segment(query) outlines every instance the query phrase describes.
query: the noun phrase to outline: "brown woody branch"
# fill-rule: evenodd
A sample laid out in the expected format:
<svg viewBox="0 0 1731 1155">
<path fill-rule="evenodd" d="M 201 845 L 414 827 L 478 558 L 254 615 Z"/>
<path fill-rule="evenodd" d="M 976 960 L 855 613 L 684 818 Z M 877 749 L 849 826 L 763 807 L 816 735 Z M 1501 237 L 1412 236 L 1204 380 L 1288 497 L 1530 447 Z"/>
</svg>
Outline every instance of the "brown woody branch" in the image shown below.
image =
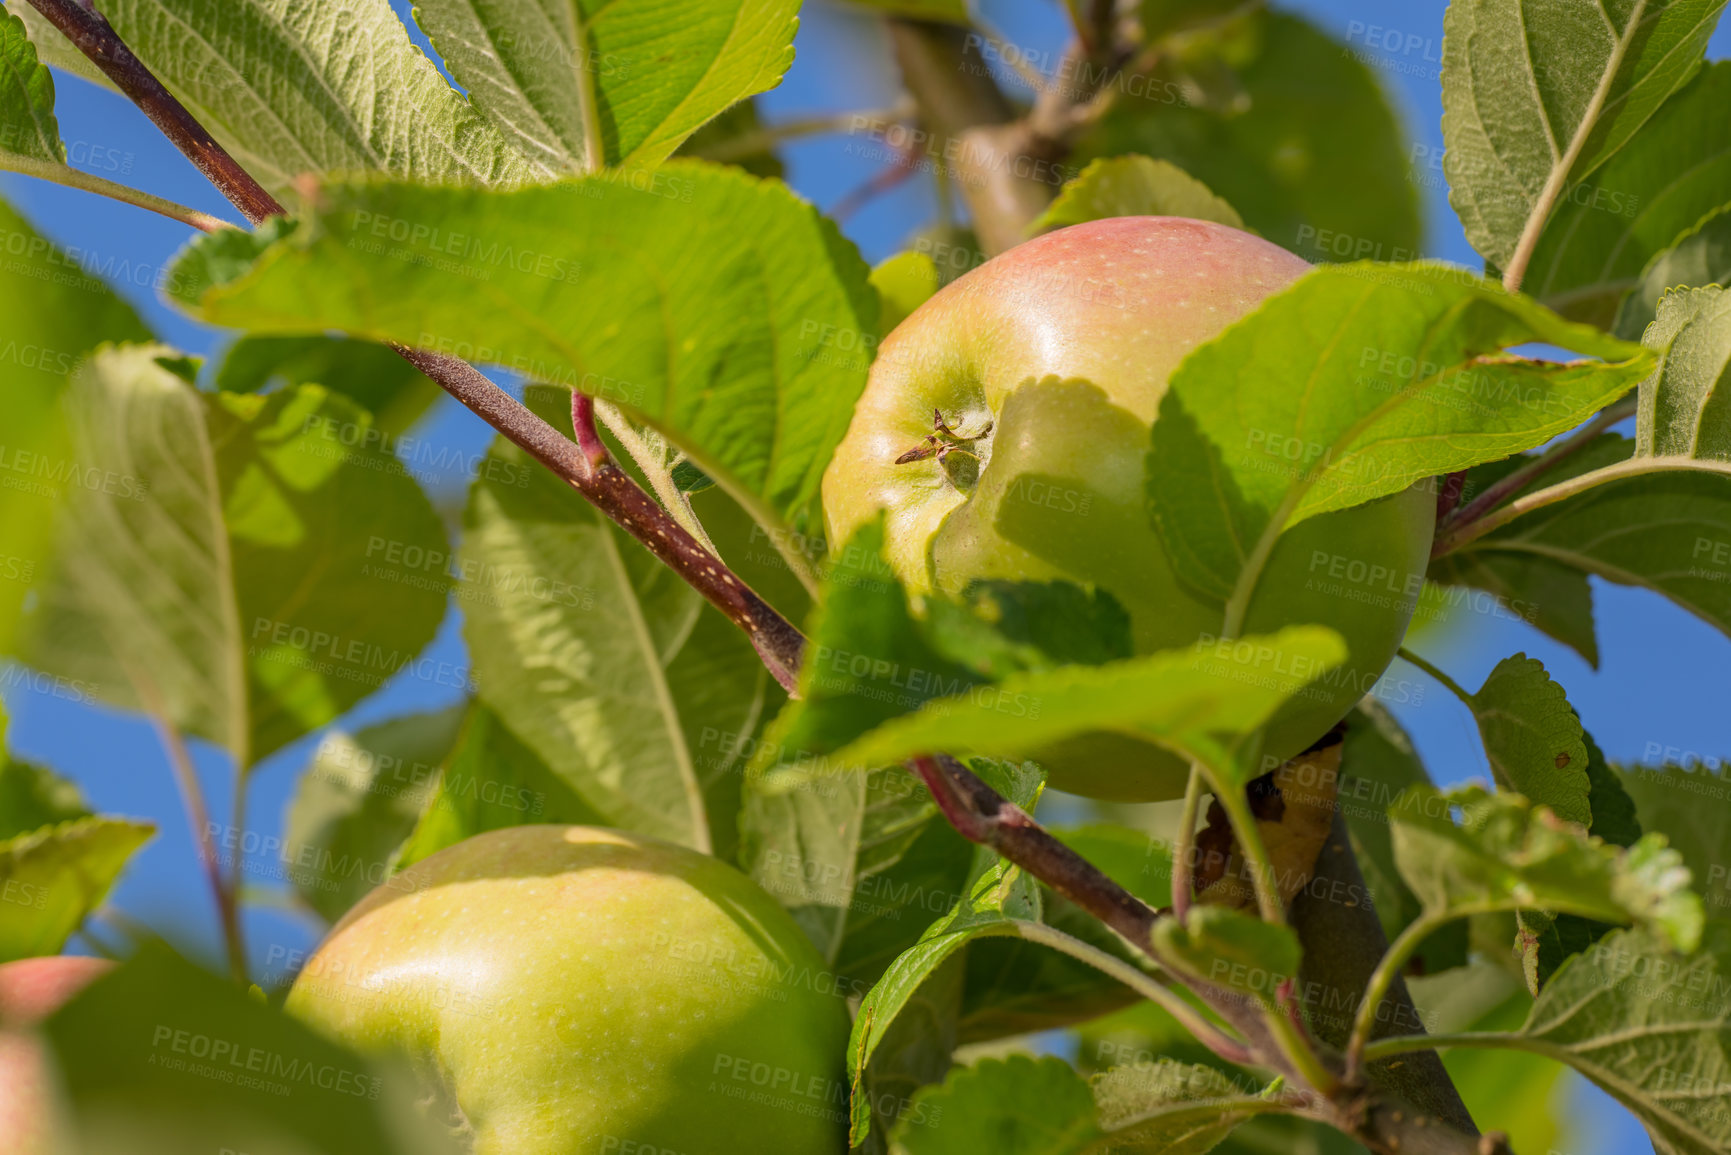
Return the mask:
<svg viewBox="0 0 1731 1155">
<path fill-rule="evenodd" d="M 948 821 L 965 838 L 994 850 L 1121 935 L 1143 953 L 1152 955 L 1151 931 L 1158 914 L 1077 853 L 1044 830 L 1026 811 L 1005 799 L 955 759 L 944 754 L 911 759 L 909 767 L 925 783 Z"/>
<path fill-rule="evenodd" d="M 731 573 L 612 461 L 594 426 L 592 399 L 573 397 L 573 442 L 461 360 L 393 344 L 395 350 L 468 408 L 572 486 L 676 572 L 747 633 L 777 680 L 794 691 L 805 642 L 799 631 Z M 933 131 L 974 141 L 983 150 L 963 188 L 984 245 L 993 252 L 1013 245 L 1054 193 L 1054 183 L 1030 177 L 1025 161 L 1051 160 L 1067 152 L 1066 132 L 1080 122 L 1074 114 L 1092 94 L 1050 85 L 1031 115 L 1018 120 L 984 70 L 956 69 L 964 47 L 956 30 L 908 21 L 891 21 L 892 37 L 909 87 Z M 989 845 L 1146 951 L 1157 914 L 1060 842 L 952 758 L 917 759 L 915 766 L 948 818 L 965 837 Z M 284 211 L 280 203 L 234 160 L 125 45 L 104 17 L 79 0 L 29 1 L 108 76 L 253 224 Z M 1359 1102 L 1329 1104 L 1329 1118 L 1380 1151 L 1448 1155 L 1494 1155 L 1507 1149 L 1494 1138 L 1440 1125 L 1441 1119 L 1408 1110 L 1392 1099 L 1368 1096 Z M 1199 993 L 1245 1032 L 1260 1054 L 1273 1056 L 1265 1023 L 1204 988 Z M 1071 49 L 1101 61 L 1109 43 Z"/>
<path fill-rule="evenodd" d="M 595 459 L 463 360 L 392 343 L 393 349 L 466 407 L 569 484 L 683 578 L 748 635 L 771 673 L 790 692 L 796 688 L 804 641 L 799 631 L 712 555 L 604 453 Z M 51 22 L 116 84 L 253 224 L 287 210 L 220 145 L 127 46 L 103 16 L 76 0 L 29 0 Z M 592 408 L 587 410 L 587 433 L 594 436 Z"/>
</svg>

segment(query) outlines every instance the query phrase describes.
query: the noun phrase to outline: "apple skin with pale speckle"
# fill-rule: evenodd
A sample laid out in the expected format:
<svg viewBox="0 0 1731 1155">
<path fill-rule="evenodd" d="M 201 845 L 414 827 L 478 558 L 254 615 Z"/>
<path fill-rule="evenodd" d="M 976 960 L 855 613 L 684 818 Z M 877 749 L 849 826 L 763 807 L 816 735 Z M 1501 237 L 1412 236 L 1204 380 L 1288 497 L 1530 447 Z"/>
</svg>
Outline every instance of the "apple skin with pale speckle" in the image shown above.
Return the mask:
<svg viewBox="0 0 1731 1155">
<path fill-rule="evenodd" d="M 810 941 L 772 897 L 731 866 L 695 851 L 619 831 L 589 827 L 521 826 L 477 836 L 425 858 L 373 892 L 342 919 L 297 977 L 285 1009 L 337 1040 L 364 1051 L 405 1053 L 427 1086 L 431 1107 L 474 1155 L 586 1155 L 606 1151 L 669 1151 L 689 1155 L 756 1155 L 761 1152 L 845 1153 L 848 1100 L 844 1061 L 849 1028 L 845 999 Z"/>
<path fill-rule="evenodd" d="M 1305 261 L 1249 233 L 1214 223 L 1167 217 L 1122 217 L 1064 228 L 1021 244 L 956 280 L 914 310 L 883 342 L 849 429 L 824 475 L 822 494 L 829 539 L 839 545 L 879 515 L 885 516 L 887 560 L 911 591 L 958 593 L 973 579 L 1067 580 L 1109 592 L 1130 612 L 1135 653 L 1187 647 L 1223 628 L 1223 610 L 1179 581 L 1148 517 L 1145 474 L 1152 426 L 1171 376 L 1186 356 L 1311 268 Z M 1348 643 L 1348 662 L 1288 702 L 1270 722 L 1264 752 L 1289 758 L 1325 734 L 1375 682 L 1395 656 L 1413 613 L 1434 530 L 1435 497 L 1422 484 L 1378 502 L 1308 519 L 1283 534 L 1249 604 L 1244 634 L 1310 622 L 1335 628 Z M 1123 734 L 1087 734 L 1038 753 L 1054 787 L 1102 799 L 1151 802 L 1182 795 L 1188 766 L 1171 752 Z M 966 446 L 978 459 L 896 461 L 932 433 L 934 408 L 964 437 L 993 424 L 989 436 Z M 1359 590 L 1330 571 L 1386 575 L 1379 588 Z"/>
</svg>

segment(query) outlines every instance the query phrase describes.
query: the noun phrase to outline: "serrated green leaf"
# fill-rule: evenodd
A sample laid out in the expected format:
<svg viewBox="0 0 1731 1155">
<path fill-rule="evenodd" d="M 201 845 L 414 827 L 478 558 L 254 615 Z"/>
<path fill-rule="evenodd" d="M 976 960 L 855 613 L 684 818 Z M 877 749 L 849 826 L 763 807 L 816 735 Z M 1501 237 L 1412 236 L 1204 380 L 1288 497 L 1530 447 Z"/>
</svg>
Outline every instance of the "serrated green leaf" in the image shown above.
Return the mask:
<svg viewBox="0 0 1731 1155">
<path fill-rule="evenodd" d="M 1690 875 L 1677 852 L 1667 849 L 1662 835 L 1648 834 L 1627 849 L 1603 843 L 1516 794 L 1489 794 L 1475 786 L 1444 793 L 1422 786 L 1408 789 L 1390 810 L 1398 869 L 1430 915 L 1456 915 L 1497 910 L 1537 909 L 1647 927 L 1686 950 L 1699 942 L 1703 917 L 1700 899 L 1688 890 Z"/>
<path fill-rule="evenodd" d="M 1043 909 L 1039 887 L 1033 879 L 986 847 L 975 847 L 969 875 L 954 906 L 927 927 L 917 942 L 894 959 L 859 1005 L 848 1047 L 848 1067 L 853 1094 L 851 1108 L 852 1145 L 857 1147 L 871 1132 L 875 1118 L 879 1127 L 897 1115 L 879 1103 L 883 1077 L 902 1087 L 935 1080 L 946 1069 L 948 1050 L 936 1054 L 914 1029 L 908 1014 L 933 1016 L 934 1035 L 954 1044 L 962 974 L 960 953 L 972 942 L 985 937 L 1018 935 L 1023 925 L 1039 923 Z M 975 762 L 973 768 L 1014 803 L 1031 812 L 1045 781 L 1037 768 Z M 895 1053 L 912 1046 L 912 1057 Z"/>
<path fill-rule="evenodd" d="M 1644 343 L 1663 354 L 1658 370 L 1640 386 L 1635 447 L 1636 457 L 1671 457 L 1731 461 L 1731 293 L 1715 285 L 1668 292 L 1658 303 L 1656 319 L 1646 332 Z"/>
<path fill-rule="evenodd" d="M 793 38 L 798 25 L 798 0 L 690 0 L 675 7 L 651 0 L 420 0 L 414 14 L 458 84 L 501 136 L 546 171 L 571 173 L 615 166 L 651 167 L 666 159 L 694 131 L 730 105 L 777 85 L 793 58 Z"/>
<path fill-rule="evenodd" d="M 1700 69 L 1707 41 L 1726 0 L 1615 0 L 1593 5 L 1535 5 L 1522 0 L 1457 0 L 1446 10 L 1443 55 L 1444 167 L 1450 183 L 1450 200 L 1475 248 L 1497 269 L 1508 265 L 1546 189 L 1580 182 L 1630 141 L 1656 110 Z"/>
<path fill-rule="evenodd" d="M 1276 1100 L 1251 1093 L 1220 1071 L 1210 1066 L 1161 1059 L 1113 1069 L 1093 1078 L 1092 1087 L 1105 1135 L 1086 1151 L 1104 1153 L 1157 1152 L 1161 1155 L 1202 1155 L 1219 1145 L 1239 1124 L 1256 1115 L 1280 1109 Z"/>
<path fill-rule="evenodd" d="M 896 1155 L 957 1155 L 984 1150 L 1005 1155 L 1073 1155 L 1086 1150 L 1099 1134 L 1094 1099 L 1088 1084 L 1061 1058 L 1013 1055 L 1005 1059 L 984 1059 L 974 1066 L 954 1069 L 941 1086 L 923 1088 L 895 1128 L 891 1146 Z"/>
<path fill-rule="evenodd" d="M 426 802 L 394 857 L 393 868 L 403 869 L 446 847 L 487 831 L 528 824 L 604 825 L 605 821 L 538 757 L 510 732 L 490 710 L 476 702 L 469 707 L 453 747 L 436 770 Z"/>
<path fill-rule="evenodd" d="M 971 18 L 966 0 L 849 0 L 853 5 L 893 15 L 958 24 L 968 24 Z"/>
<path fill-rule="evenodd" d="M 1235 208 L 1252 230 L 1313 260 L 1363 259 L 1407 260 L 1417 255 L 1421 234 L 1416 187 L 1409 181 L 1408 142 L 1375 74 L 1347 46 L 1296 15 L 1258 8 L 1206 37 L 1184 75 L 1150 74 L 1119 98 L 1078 147 L 1078 160 L 1135 153 L 1173 162 Z M 1191 79 L 1196 73 L 1217 74 L 1234 99 L 1210 104 Z"/>
<path fill-rule="evenodd" d="M 459 557 L 463 572 L 478 575 L 471 588 L 459 590 L 480 697 L 519 739 L 609 824 L 705 849 L 730 840 L 746 743 L 770 700 L 771 683 L 746 638 L 691 589 L 557 478 L 500 438 L 472 490 Z M 534 387 L 529 403 L 561 428 L 569 430 L 568 393 Z M 710 788 L 730 790 L 729 805 L 710 807 L 704 796 Z"/>
<path fill-rule="evenodd" d="M 0 815 L 0 839 L 7 839 L 48 826 L 92 815 L 82 793 L 75 784 L 43 767 L 10 759 L 0 755 Z"/>
<path fill-rule="evenodd" d="M 1731 123 L 1718 113 L 1731 101 L 1731 61 L 1709 63 L 1691 83 L 1670 99 L 1622 151 L 1585 182 L 1570 187 L 1541 237 L 1522 287 L 1568 317 L 1605 327 L 1611 327 L 1624 294 L 1635 287 L 1649 261 L 1675 244 L 1708 214 L 1725 205 L 1731 184 Z"/>
<path fill-rule="evenodd" d="M 963 987 L 957 1022 L 957 1041 L 963 1044 L 994 1042 L 1041 1031 L 1064 1030 L 1138 1002 L 1144 996 L 1088 962 L 1026 938 L 990 936 L 971 941 L 965 953 Z M 1135 968 L 1143 959 L 1092 917 L 1054 893 L 1042 889 L 1043 920 L 1048 927 Z"/>
<path fill-rule="evenodd" d="M 915 943 L 932 919 L 950 909 L 960 896 L 974 858 L 972 848 L 945 824 L 921 782 L 899 767 L 884 767 L 865 774 L 836 777 L 789 792 L 770 793 L 748 783 L 742 820 L 741 863 L 755 881 L 788 908 L 836 972 L 865 992 L 895 957 Z"/>
<path fill-rule="evenodd" d="M 1055 201 L 1028 227 L 1031 234 L 1105 218 L 1129 216 L 1171 216 L 1218 222 L 1236 228 L 1244 228 L 1244 222 L 1233 207 L 1183 170 L 1170 162 L 1137 155 L 1096 159 L 1063 187 Z"/>
<path fill-rule="evenodd" d="M 1699 766 L 1641 766 L 1618 767 L 1619 779 L 1634 800 L 1643 830 L 1662 833 L 1679 853 L 1691 871 L 1695 887 L 1703 895 L 1710 915 L 1717 918 L 1731 917 L 1731 824 L 1724 821 L 1725 805 L 1731 801 L 1731 784 L 1724 774 Z"/>
<path fill-rule="evenodd" d="M 448 1133 L 412 1107 L 417 1094 L 405 1068 L 391 1059 L 363 1057 L 319 1034 L 253 995 L 188 963 L 160 944 L 150 943 L 115 971 L 97 980 L 48 1020 L 43 1029 L 58 1061 L 62 1085 L 79 1123 L 82 1151 L 161 1155 L 194 1150 L 317 1151 L 328 1155 L 454 1155 Z M 225 1077 L 224 1061 L 235 1070 Z"/>
<path fill-rule="evenodd" d="M 4 735 L 7 724 L 4 703 L 0 703 L 0 839 L 7 839 L 48 826 L 90 816 L 91 812 L 80 789 L 72 782 L 43 767 L 11 759 L 4 750 Z"/>
<path fill-rule="evenodd" d="M 435 713 L 408 715 L 351 733 L 327 732 L 303 773 L 285 818 L 283 859 L 293 885 L 305 903 L 331 923 L 387 878 L 395 851 L 409 835 L 438 785 L 441 765 L 451 750 L 464 717 L 463 705 Z"/>
<path fill-rule="evenodd" d="M 1296 627 L 1268 637 L 1252 637 L 1228 644 L 1223 658 L 1211 648 L 1165 652 L 1097 667 L 1062 667 L 1052 671 L 1012 675 L 989 687 L 928 702 L 913 713 L 890 720 L 835 753 L 834 761 L 842 765 L 886 763 L 937 749 L 964 750 L 999 757 L 1029 756 L 1065 738 L 1102 730 L 1128 732 L 1223 770 L 1233 765 L 1233 749 L 1241 739 L 1262 725 L 1282 703 L 1346 657 L 1338 635 L 1322 627 Z M 1266 668 L 1266 676 L 1252 678 L 1250 662 Z"/>
<path fill-rule="evenodd" d="M 388 0 L 327 0 L 313 5 L 291 0 L 106 0 L 101 11 L 127 45 L 247 171 L 278 197 L 289 194 L 300 174 L 387 173 L 417 181 L 504 184 L 551 177 L 553 171 L 521 153 L 457 93 L 413 42 Z"/>
<path fill-rule="evenodd" d="M 101 484 L 78 493 L 60 521 L 58 573 L 42 585 L 23 653 L 33 666 L 86 685 L 93 696 L 158 717 L 229 749 L 242 768 L 336 716 L 405 668 L 436 683 L 442 672 L 415 664 L 445 614 L 445 532 L 420 490 L 388 456 L 366 444 L 369 417 L 347 402 L 311 385 L 266 396 L 200 393 L 164 365 L 171 352 L 157 345 L 103 350 L 77 373 L 67 403 L 76 457 L 102 466 Z M 374 595 L 390 590 L 391 613 L 378 614 Z M 461 672 L 444 670 L 442 676 L 461 685 Z"/>
<path fill-rule="evenodd" d="M 31 6 L 28 0 L 5 0 L 5 7 L 25 24 L 27 31 L 35 46 L 41 63 L 71 74 L 118 94 L 118 90 L 100 69 L 74 45 L 45 17 Z"/>
<path fill-rule="evenodd" d="M 369 342 L 318 335 L 301 337 L 245 337 L 230 345 L 217 366 L 213 382 L 218 390 L 233 392 L 260 392 L 279 385 L 317 384 L 349 398 L 373 415 L 373 427 L 384 438 L 396 438 L 410 428 L 442 394 L 439 387 L 401 356 L 385 346 Z"/>
<path fill-rule="evenodd" d="M 1468 1036 L 1474 1046 L 1511 1047 L 1532 1051 L 1575 1068 L 1635 1114 L 1646 1127 L 1659 1155 L 1715 1155 L 1731 1143 L 1731 1118 L 1723 1109 L 1731 1093 L 1731 932 L 1724 923 L 1713 923 L 1700 953 L 1682 958 L 1639 931 L 1621 931 L 1609 936 L 1563 965 L 1538 997 L 1524 1026 L 1517 1033 Z"/>
<path fill-rule="evenodd" d="M 1153 938 L 1160 960 L 1199 981 L 1233 991 L 1265 1005 L 1274 1006 L 1282 983 L 1296 980 L 1299 972 L 1300 947 L 1297 935 L 1290 927 L 1265 921 L 1253 915 L 1222 906 L 1200 905 L 1192 907 L 1184 921 L 1166 917 L 1154 923 Z"/>
<path fill-rule="evenodd" d="M 1682 286 L 1697 287 L 1731 282 L 1731 203 L 1711 213 L 1668 248 L 1654 256 L 1643 270 L 1636 285 L 1623 300 L 1613 328 L 1617 335 L 1637 341 L 1656 318 L 1659 302 L 1667 290 Z"/>
<path fill-rule="evenodd" d="M 1585 828 L 1592 822 L 1584 731 L 1561 686 L 1551 679 L 1540 662 L 1520 653 L 1498 663 L 1472 698 L 1472 708 L 1498 788 L 1522 794 L 1536 804 L 1550 807 L 1558 816 Z"/>
<path fill-rule="evenodd" d="M 1240 1123 L 1256 1114 L 1282 1109 L 1276 1102 L 1249 1094 L 1216 1069 L 1166 1060 L 1119 1068 L 1087 1081 L 1060 1058 L 1013 1055 L 954 1069 L 942 1085 L 922 1088 L 895 1129 L 892 1151 L 899 1155 L 961 1155 L 982 1150 L 1028 1155 L 1105 1155 L 1110 1152 L 1145 1152 L 1163 1155 L 1200 1155 L 1211 1150 Z"/>
<path fill-rule="evenodd" d="M 925 621 L 915 619 L 904 590 L 882 558 L 882 524 L 874 521 L 849 540 L 828 578 L 823 608 L 811 627 L 812 655 L 803 668 L 799 700 L 775 722 L 771 741 L 753 763 L 759 773 L 781 763 L 775 778 L 782 784 L 949 750 L 1013 759 L 1033 758 L 1063 739 L 1100 731 L 1132 735 L 1226 769 L 1234 746 L 1292 695 L 1339 664 L 1345 654 L 1337 635 L 1320 627 L 1297 627 L 1275 635 L 1127 659 L 1124 611 L 1104 595 L 1089 595 L 1060 583 L 981 583 L 970 590 L 968 604 L 925 598 Z"/>
<path fill-rule="evenodd" d="M 1155 426 L 1148 484 L 1154 520 L 1182 576 L 1202 590 L 1230 592 L 1260 536 L 1310 517 L 1394 494 L 1418 481 L 1508 456 L 1569 430 L 1648 376 L 1656 359 L 1646 350 L 1563 321 L 1533 302 L 1465 272 L 1434 264 L 1383 266 L 1367 264 L 1318 268 L 1189 356 L 1174 374 Z M 1508 356 L 1502 349 L 1544 340 L 1606 361 L 1538 362 Z"/>
<path fill-rule="evenodd" d="M 0 963 L 20 958 L 58 953 L 90 912 L 98 907 L 134 852 L 156 832 L 152 823 L 101 816 L 78 817 L 0 841 L 0 950 Z"/>
<path fill-rule="evenodd" d="M 54 164 L 65 164 L 65 147 L 60 138 L 54 110 L 54 84 L 47 65 L 40 61 L 23 22 L 10 11 L 0 10 L 0 151 Z"/>
<path fill-rule="evenodd" d="M 396 340 L 503 366 L 631 409 L 668 435 L 736 497 L 757 495 L 758 504 L 788 513 L 810 502 L 862 388 L 869 357 L 859 348 L 875 330 L 877 302 L 864 262 L 828 221 L 783 186 L 700 162 L 677 161 L 650 173 L 614 174 L 511 192 L 374 183 L 332 185 L 321 192 L 319 213 L 265 253 L 250 273 L 193 297 L 201 254 L 216 242 L 200 240 L 176 267 L 178 299 L 212 322 L 274 333 L 336 330 L 373 340 Z"/>
<path fill-rule="evenodd" d="M 8 205 L 0 201 L 0 238 L 13 256 L 0 265 L 0 360 L 8 387 L 0 391 L 0 430 L 4 430 L 0 464 L 0 524 L 7 528 L 0 553 L 0 621 L 0 652 L 16 653 L 15 638 L 20 613 L 31 586 L 43 578 L 51 562 L 55 515 L 70 491 L 104 479 L 103 470 L 75 459 L 59 404 L 69 376 L 85 354 L 105 341 L 149 340 L 149 333 L 135 313 L 99 279 L 85 275 L 79 263 L 38 233 Z"/>
<path fill-rule="evenodd" d="M 1688 469 L 1692 459 L 1649 459 L 1650 472 L 1629 471 L 1560 501 L 1531 511 L 1463 547 L 1457 554 L 1468 557 L 1496 555 L 1537 556 L 1619 584 L 1652 589 L 1722 631 L 1731 635 L 1731 478 L 1705 468 Z M 1578 456 L 1601 468 L 1630 463 L 1635 443 L 1611 434 Z M 1568 474 L 1560 473 L 1544 480 L 1562 480 Z"/>
</svg>

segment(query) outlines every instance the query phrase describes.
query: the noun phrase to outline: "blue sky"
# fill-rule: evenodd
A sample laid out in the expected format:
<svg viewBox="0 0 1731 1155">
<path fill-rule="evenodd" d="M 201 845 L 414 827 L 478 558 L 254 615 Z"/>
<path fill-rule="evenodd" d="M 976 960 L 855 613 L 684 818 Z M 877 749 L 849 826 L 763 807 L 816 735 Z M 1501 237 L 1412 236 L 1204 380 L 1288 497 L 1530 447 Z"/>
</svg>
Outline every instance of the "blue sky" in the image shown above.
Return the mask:
<svg viewBox="0 0 1731 1155">
<path fill-rule="evenodd" d="M 1603 663 L 1600 670 L 1521 623 L 1478 616 L 1414 644 L 1468 687 L 1475 687 L 1499 659 L 1521 650 L 1544 661 L 1613 760 L 1635 761 L 1654 743 L 1719 756 L 1731 754 L 1731 712 L 1724 709 L 1725 670 L 1731 669 L 1731 641 L 1654 595 L 1594 582 Z M 19 686 L 8 692 L 11 749 L 74 777 L 100 810 L 152 817 L 162 830 L 119 887 L 113 900 L 125 912 L 194 949 L 214 953 L 214 921 L 167 765 L 152 730 L 137 718 L 33 693 Z M 151 289 L 154 279 L 188 236 L 182 226 L 102 199 L 13 176 L 0 176 L 0 192 L 47 234 L 125 270 L 121 289 L 166 340 L 200 354 L 217 348 L 219 335 L 162 306 Z M 233 211 L 139 113 L 116 95 L 62 76 L 57 100 L 61 129 L 75 165 L 235 220 Z M 1323 29 L 1363 47 L 1372 27 L 1395 30 L 1401 51 L 1369 48 L 1413 143 L 1440 150 L 1440 92 L 1434 67 L 1442 39 L 1443 0 L 1282 0 L 1280 7 L 1306 14 Z M 804 15 L 798 57 L 785 82 L 762 100 L 768 119 L 883 107 L 897 91 L 871 18 L 816 3 Z M 1439 780 L 1452 781 L 1487 773 L 1472 719 L 1442 688 L 1427 683 L 1422 703 L 1397 710 Z M 795 143 L 785 150 L 790 184 L 821 206 L 831 206 L 875 172 L 876 165 L 830 138 Z M 872 202 L 849 220 L 845 229 L 873 262 L 891 254 L 936 208 L 928 182 L 913 181 Z M 1038 50 L 1059 50 L 1065 35 L 1061 6 L 1053 0 L 983 0 L 985 15 L 1014 43 Z M 254 827 L 279 833 L 284 805 L 317 735 L 274 756 L 256 773 L 249 801 Z M 1579 1140 L 1570 1155 L 1646 1150 L 1646 1140 L 1621 1111 L 1593 1094 L 1578 1093 Z M 319 927 L 291 915 L 260 908 L 247 916 L 255 969 L 281 971 L 283 956 L 313 943 Z M 1479 267 L 1441 190 L 1421 187 L 1427 218 L 1426 255 Z M 370 721 L 449 703 L 449 692 L 398 680 L 361 705 L 349 721 Z M 487 428 L 453 403 L 444 403 L 428 419 L 424 433 L 440 442 L 478 447 L 487 441 Z M 231 792 L 227 767 L 204 752 L 199 763 L 216 813 L 226 813 Z M 435 644 L 438 658 L 462 662 L 462 645 L 454 615 Z M 1731 29 L 1721 28 L 1708 55 L 1731 55 Z M 1392 676 L 1423 679 L 1415 670 L 1397 667 Z"/>
</svg>

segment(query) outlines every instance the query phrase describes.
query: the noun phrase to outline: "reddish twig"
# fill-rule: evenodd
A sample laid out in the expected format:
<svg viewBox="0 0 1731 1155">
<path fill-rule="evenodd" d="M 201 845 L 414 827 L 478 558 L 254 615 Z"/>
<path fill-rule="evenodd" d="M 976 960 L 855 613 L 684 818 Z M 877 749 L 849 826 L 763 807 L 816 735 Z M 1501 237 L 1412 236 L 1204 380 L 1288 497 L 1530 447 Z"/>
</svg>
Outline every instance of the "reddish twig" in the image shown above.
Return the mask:
<svg viewBox="0 0 1731 1155">
<path fill-rule="evenodd" d="M 1137 949 L 1152 957 L 1152 929 L 1157 913 L 1043 828 L 1026 811 L 1007 800 L 951 756 L 935 755 L 912 759 L 908 766 L 927 786 L 947 820 L 966 839 L 991 848 L 1121 935 Z"/>
</svg>

